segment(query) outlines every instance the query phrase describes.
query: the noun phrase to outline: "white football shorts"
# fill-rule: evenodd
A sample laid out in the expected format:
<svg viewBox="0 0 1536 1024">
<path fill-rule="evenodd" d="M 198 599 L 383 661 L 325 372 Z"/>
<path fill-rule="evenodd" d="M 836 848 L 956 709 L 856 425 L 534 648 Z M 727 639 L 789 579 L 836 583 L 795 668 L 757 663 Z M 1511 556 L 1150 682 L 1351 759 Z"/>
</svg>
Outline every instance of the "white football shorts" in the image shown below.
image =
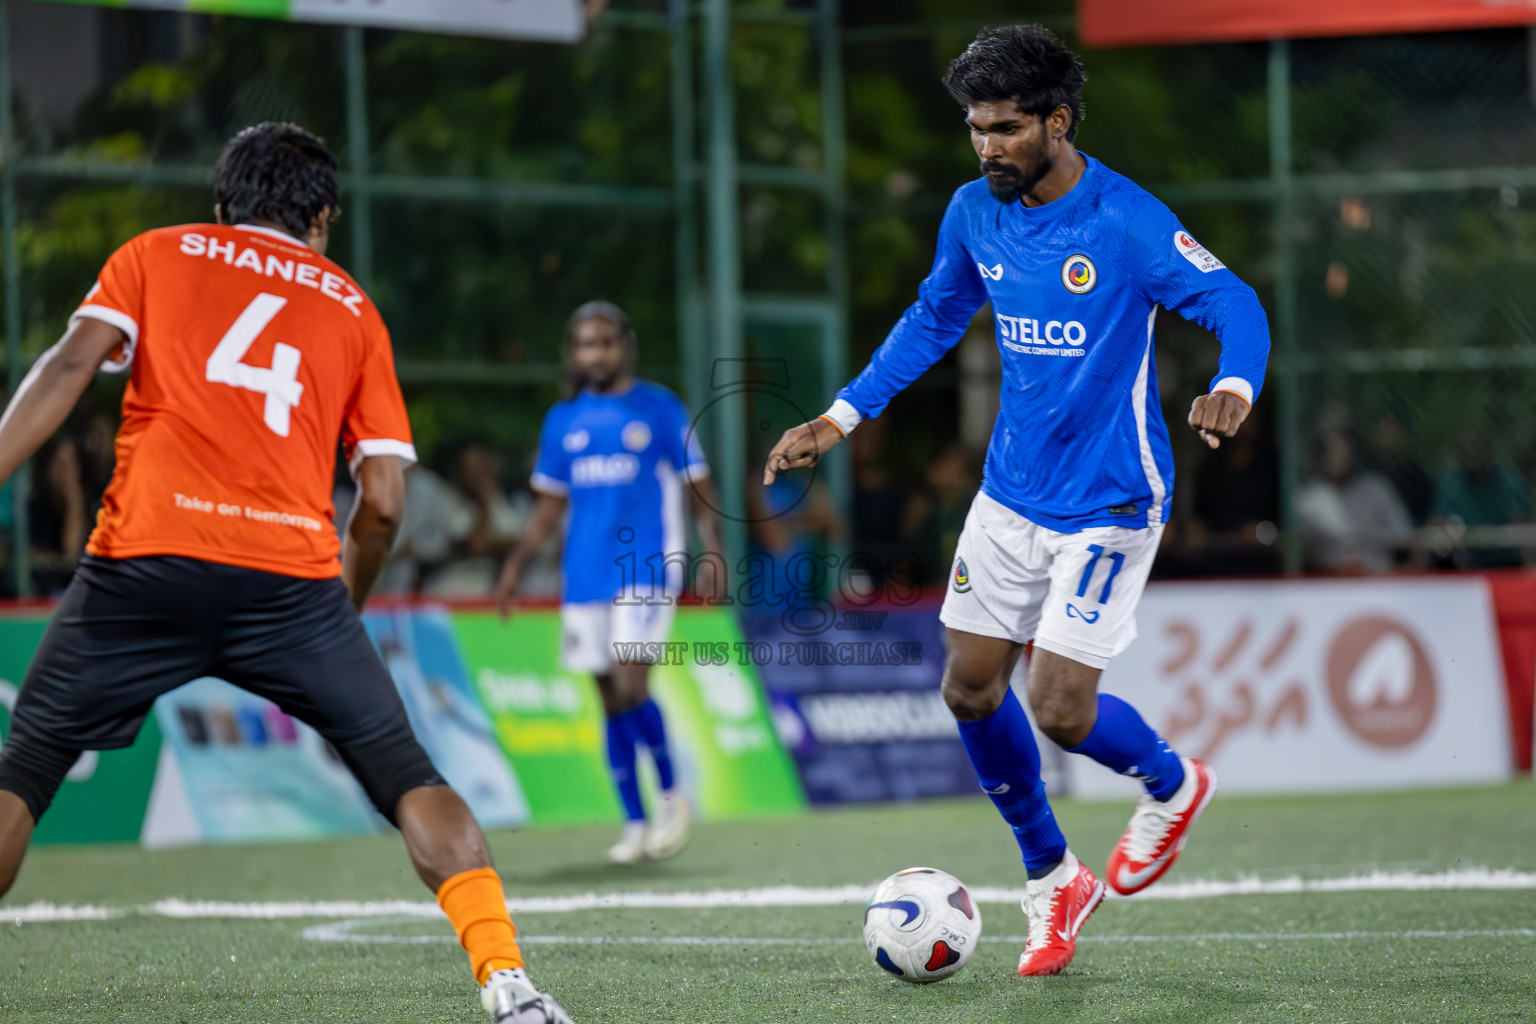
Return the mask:
<svg viewBox="0 0 1536 1024">
<path fill-rule="evenodd" d="M 1094 527 L 1071 533 L 1060 533 L 1034 523 L 984 493 L 977 492 L 958 540 L 953 569 L 940 617 L 945 627 L 1022 643 L 1033 639 L 1036 646 L 1100 670 L 1136 638 L 1135 610 L 1145 586 L 1162 534 L 1162 525 L 1146 528 Z"/>
<path fill-rule="evenodd" d="M 619 644 L 661 644 L 669 640 L 676 607 L 675 600 L 670 603 L 623 604 L 609 601 L 564 604 L 561 608 L 562 628 L 561 665 L 569 671 L 598 674 L 607 673 L 618 658 Z M 655 661 L 655 656 L 635 659 Z"/>
</svg>

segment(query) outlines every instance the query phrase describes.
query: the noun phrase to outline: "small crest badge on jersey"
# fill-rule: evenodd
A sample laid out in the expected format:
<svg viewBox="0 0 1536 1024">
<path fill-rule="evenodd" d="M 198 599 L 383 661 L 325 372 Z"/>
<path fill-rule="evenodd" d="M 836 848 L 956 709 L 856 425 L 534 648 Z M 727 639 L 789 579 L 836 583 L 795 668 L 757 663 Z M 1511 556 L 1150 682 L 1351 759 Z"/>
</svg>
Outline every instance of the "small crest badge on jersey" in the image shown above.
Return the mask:
<svg viewBox="0 0 1536 1024">
<path fill-rule="evenodd" d="M 628 423 L 623 429 L 621 435 L 622 442 L 627 449 L 633 452 L 640 452 L 646 450 L 652 439 L 651 429 L 644 421 L 636 420 Z"/>
<path fill-rule="evenodd" d="M 1096 283 L 1097 277 L 1096 267 L 1089 257 L 1083 254 L 1073 254 L 1064 261 L 1062 268 L 1062 282 L 1069 291 L 1075 294 L 1083 294 L 1091 290 Z"/>
<path fill-rule="evenodd" d="M 953 587 L 956 593 L 968 593 L 971 589 L 967 567 L 963 559 L 957 559 L 954 569 L 953 580 Z"/>
<path fill-rule="evenodd" d="M 1225 269 L 1225 265 L 1207 249 L 1186 232 L 1181 230 L 1174 234 L 1174 249 L 1202 273 L 1209 273 L 1216 270 Z"/>
</svg>

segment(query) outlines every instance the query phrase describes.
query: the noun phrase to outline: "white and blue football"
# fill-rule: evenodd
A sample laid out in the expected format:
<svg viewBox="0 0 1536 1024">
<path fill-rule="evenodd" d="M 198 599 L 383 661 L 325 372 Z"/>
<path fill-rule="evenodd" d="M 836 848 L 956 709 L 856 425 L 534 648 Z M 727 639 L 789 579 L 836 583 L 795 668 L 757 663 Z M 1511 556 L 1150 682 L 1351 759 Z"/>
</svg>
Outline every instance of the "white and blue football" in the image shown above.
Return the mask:
<svg viewBox="0 0 1536 1024">
<path fill-rule="evenodd" d="M 963 883 L 946 872 L 924 867 L 912 867 L 896 873 L 879 884 L 866 906 L 863 929 L 866 947 L 878 966 L 901 980 L 913 983 L 933 983 L 957 973 L 972 957 L 981 934 L 980 912 Z"/>
</svg>

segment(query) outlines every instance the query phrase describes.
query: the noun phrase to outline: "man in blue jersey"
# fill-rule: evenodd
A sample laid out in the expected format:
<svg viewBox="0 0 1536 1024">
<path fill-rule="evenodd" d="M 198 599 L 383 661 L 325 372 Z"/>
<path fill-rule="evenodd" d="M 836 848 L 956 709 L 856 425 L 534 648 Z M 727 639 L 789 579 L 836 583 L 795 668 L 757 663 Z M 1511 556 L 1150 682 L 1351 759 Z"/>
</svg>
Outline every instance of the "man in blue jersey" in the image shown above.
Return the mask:
<svg viewBox="0 0 1536 1024">
<path fill-rule="evenodd" d="M 1175 754 L 1127 702 L 1096 691 L 1101 670 L 1136 636 L 1134 615 L 1170 509 L 1173 466 L 1168 432 L 1161 416 L 1152 347 L 1153 320 L 1159 304 L 1213 331 L 1221 342 L 1220 363 L 1209 393 L 1195 399 L 1188 420 L 1212 448 L 1239 429 L 1260 389 L 1269 347 L 1266 317 L 1253 291 L 1192 237 L 1161 202 L 1074 147 L 1085 75 L 1076 56 L 1042 27 L 1011 27 L 984 31 L 949 68 L 946 85 L 962 106 L 983 176 L 957 190 L 942 221 L 934 266 L 911 306 L 870 362 L 822 417 L 786 432 L 768 460 L 765 481 L 788 468 L 809 465 L 953 348 L 983 304 L 991 303 L 1002 364 L 1002 395 L 981 487 L 963 528 L 941 617 L 948 630 L 943 690 L 981 784 L 1014 832 L 1029 874 L 1023 908 L 1030 923 L 1019 974 L 1051 975 L 1071 962 L 1079 929 L 1104 896 L 1103 883 L 1071 854 L 1047 802 L 1030 723 L 1008 684 L 1025 642 L 1034 640 L 1027 693 L 1039 727 L 1055 743 L 1141 781 L 1147 790 L 1107 866 L 1108 881 L 1119 893 L 1137 893 L 1163 874 L 1182 850 L 1191 824 L 1216 791 L 1209 766 Z"/>
<path fill-rule="evenodd" d="M 648 693 L 648 673 L 660 646 L 667 641 L 687 564 L 683 493 L 687 482 L 705 552 L 721 551 L 713 508 L 719 504 L 685 406 L 671 390 L 635 377 L 636 340 L 626 314 L 610 302 L 590 302 L 576 309 L 567 328 L 567 360 L 577 388 L 575 396 L 554 406 L 545 417 L 531 484 L 540 497 L 526 532 L 505 565 L 496 594 L 505 617 L 522 569 L 564 520 L 561 664 L 596 677 L 607 720 L 607 748 L 611 775 L 627 820 L 620 840 L 607 854 L 615 864 L 672 857 L 689 838 L 692 809 L 678 786 L 661 710 Z M 662 793 L 653 820 L 648 825 L 636 775 L 637 749 L 642 744 L 650 751 Z"/>
</svg>

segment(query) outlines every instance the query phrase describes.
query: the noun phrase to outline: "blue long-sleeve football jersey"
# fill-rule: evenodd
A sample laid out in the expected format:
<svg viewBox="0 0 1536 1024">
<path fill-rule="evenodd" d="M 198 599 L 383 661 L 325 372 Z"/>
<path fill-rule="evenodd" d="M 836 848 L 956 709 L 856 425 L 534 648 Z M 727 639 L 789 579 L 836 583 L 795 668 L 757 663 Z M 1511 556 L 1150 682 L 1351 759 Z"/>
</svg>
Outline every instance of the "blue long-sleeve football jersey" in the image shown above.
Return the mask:
<svg viewBox="0 0 1536 1024">
<path fill-rule="evenodd" d="M 1261 389 L 1269 348 L 1268 321 L 1254 291 L 1187 233 L 1166 205 L 1089 156 L 1077 186 L 1059 199 L 1036 207 L 994 201 L 983 178 L 957 189 L 942 221 L 934 265 L 918 296 L 861 373 L 838 394 L 833 418 L 872 417 L 956 344 L 982 305 L 991 302 L 1002 363 L 1001 408 L 989 444 L 982 488 L 988 495 L 1039 525 L 1065 533 L 1096 526 L 1155 527 L 1169 516 L 1173 476 L 1172 452 L 1158 397 L 1152 338 L 1156 307 L 1163 306 L 1213 331 L 1222 342 L 1219 368 L 1210 390 L 1235 392 L 1252 402 Z"/>
<path fill-rule="evenodd" d="M 571 603 L 609 601 L 622 594 L 651 601 L 663 589 L 668 596 L 680 592 L 683 572 L 678 556 L 686 556 L 683 482 L 710 475 L 688 413 L 680 398 L 664 386 L 638 379 L 629 390 L 618 394 L 584 391 L 550 408 L 541 430 L 538 455 L 531 481 L 534 491 L 569 496 L 569 507 L 562 561 L 564 602 Z"/>
</svg>

